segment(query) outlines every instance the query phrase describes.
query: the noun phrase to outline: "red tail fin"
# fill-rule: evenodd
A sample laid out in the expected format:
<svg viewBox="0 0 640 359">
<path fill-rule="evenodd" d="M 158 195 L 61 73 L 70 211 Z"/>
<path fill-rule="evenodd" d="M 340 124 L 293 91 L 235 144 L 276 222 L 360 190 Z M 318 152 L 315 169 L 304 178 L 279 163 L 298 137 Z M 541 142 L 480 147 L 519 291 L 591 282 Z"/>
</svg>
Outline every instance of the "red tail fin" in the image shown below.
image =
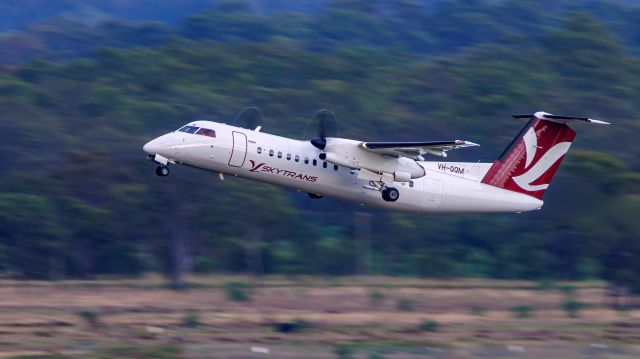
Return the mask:
<svg viewBox="0 0 640 359">
<path fill-rule="evenodd" d="M 529 195 L 541 199 L 550 182 L 569 148 L 575 136 L 575 132 L 562 121 L 555 120 L 548 114 L 540 112 L 534 115 L 508 147 L 494 163 L 482 180 L 483 183 Z"/>
</svg>

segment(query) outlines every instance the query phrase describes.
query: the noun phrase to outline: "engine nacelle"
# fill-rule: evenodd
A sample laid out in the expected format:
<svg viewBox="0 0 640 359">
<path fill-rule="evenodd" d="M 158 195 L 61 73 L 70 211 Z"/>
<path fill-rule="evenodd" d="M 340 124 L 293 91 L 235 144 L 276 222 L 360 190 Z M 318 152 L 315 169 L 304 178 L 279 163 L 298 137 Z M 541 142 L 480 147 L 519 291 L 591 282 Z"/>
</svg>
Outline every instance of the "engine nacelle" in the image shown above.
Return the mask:
<svg viewBox="0 0 640 359">
<path fill-rule="evenodd" d="M 409 158 L 403 157 L 395 157 L 371 152 L 361 149 L 358 145 L 360 141 L 336 138 L 327 138 L 325 152 L 322 157 L 330 162 L 353 168 L 363 168 L 373 172 L 381 174 L 386 173 L 393 176 L 395 181 L 402 182 L 406 182 L 412 179 L 423 177 L 426 171 L 415 161 Z"/>
<path fill-rule="evenodd" d="M 409 182 L 411 179 L 412 178 L 410 173 L 407 172 L 397 171 L 395 172 L 394 173 L 394 181 L 399 182 Z"/>
</svg>

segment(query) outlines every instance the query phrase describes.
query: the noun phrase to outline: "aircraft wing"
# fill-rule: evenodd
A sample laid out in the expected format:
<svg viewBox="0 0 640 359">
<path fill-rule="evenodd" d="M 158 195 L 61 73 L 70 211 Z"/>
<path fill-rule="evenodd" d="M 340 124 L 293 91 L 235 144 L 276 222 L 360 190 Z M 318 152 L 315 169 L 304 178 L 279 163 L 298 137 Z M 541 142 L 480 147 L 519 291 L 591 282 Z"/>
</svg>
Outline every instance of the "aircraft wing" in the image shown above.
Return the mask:
<svg viewBox="0 0 640 359">
<path fill-rule="evenodd" d="M 360 142 L 359 147 L 364 150 L 376 153 L 398 157 L 402 156 L 418 160 L 423 160 L 423 154 L 431 154 L 436 156 L 447 157 L 446 152 L 450 150 L 466 147 L 479 146 L 478 144 L 469 141 L 459 140 L 441 141 L 417 142 Z"/>
</svg>

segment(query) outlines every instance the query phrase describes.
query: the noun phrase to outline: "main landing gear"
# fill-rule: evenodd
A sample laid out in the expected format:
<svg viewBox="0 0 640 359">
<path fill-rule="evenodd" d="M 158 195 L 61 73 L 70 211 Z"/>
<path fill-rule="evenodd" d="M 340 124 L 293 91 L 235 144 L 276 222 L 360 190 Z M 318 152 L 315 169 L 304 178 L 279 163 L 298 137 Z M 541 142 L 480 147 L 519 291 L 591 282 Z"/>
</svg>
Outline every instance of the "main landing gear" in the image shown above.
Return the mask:
<svg viewBox="0 0 640 359">
<path fill-rule="evenodd" d="M 162 165 L 160 166 L 158 166 L 155 171 L 157 176 L 164 177 L 168 176 L 169 174 L 169 170 L 168 166 Z"/>
<path fill-rule="evenodd" d="M 393 187 L 388 187 L 384 182 L 378 181 L 369 181 L 368 185 L 362 187 L 373 190 L 380 191 L 384 200 L 388 202 L 396 202 L 399 198 L 399 190 Z"/>
<path fill-rule="evenodd" d="M 399 190 L 393 187 L 385 187 L 381 190 L 382 196 L 382 198 L 386 201 L 390 202 L 394 202 L 398 200 L 399 196 Z"/>
</svg>

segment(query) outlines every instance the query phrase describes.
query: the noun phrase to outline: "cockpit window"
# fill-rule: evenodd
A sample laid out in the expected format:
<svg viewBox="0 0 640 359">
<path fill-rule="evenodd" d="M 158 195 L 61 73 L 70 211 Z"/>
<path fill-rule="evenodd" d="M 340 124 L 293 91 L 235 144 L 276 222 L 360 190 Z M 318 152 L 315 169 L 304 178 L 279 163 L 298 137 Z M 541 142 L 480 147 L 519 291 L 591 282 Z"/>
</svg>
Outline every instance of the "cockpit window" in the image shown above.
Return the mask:
<svg viewBox="0 0 640 359">
<path fill-rule="evenodd" d="M 204 128 L 200 128 L 196 133 L 196 134 L 211 137 L 216 137 L 216 135 L 215 131 L 210 129 Z"/>
<path fill-rule="evenodd" d="M 199 128 L 201 127 L 187 125 L 179 129 L 178 131 L 192 134 L 196 134 L 211 137 L 216 137 L 216 132 L 213 130 L 205 128 Z"/>
<path fill-rule="evenodd" d="M 179 129 L 180 132 L 184 132 L 193 134 L 197 132 L 195 131 L 198 131 L 199 127 L 193 126 L 185 126 Z"/>
</svg>

